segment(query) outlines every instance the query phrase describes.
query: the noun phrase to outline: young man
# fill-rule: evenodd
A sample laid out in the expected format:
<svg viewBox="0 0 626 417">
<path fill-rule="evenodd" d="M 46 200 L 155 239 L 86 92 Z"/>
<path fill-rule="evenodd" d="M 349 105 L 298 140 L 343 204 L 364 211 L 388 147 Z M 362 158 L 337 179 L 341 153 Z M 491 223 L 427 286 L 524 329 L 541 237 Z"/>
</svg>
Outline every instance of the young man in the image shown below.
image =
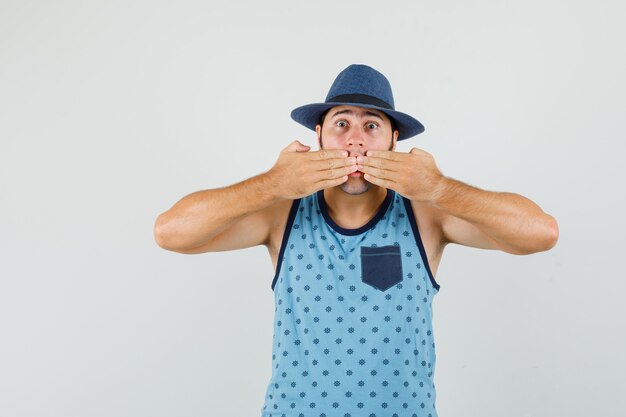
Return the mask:
<svg viewBox="0 0 626 417">
<path fill-rule="evenodd" d="M 265 173 L 224 188 L 200 191 L 186 196 L 156 219 L 155 240 L 165 249 L 188 254 L 239 249 L 263 244 L 267 247 L 275 269 L 271 286 L 276 298 L 271 379 L 265 394 L 261 417 L 400 416 L 437 417 L 434 373 L 436 359 L 432 319 L 432 301 L 440 287 L 435 277 L 445 244 L 451 243 L 518 254 L 528 254 L 553 248 L 558 238 L 558 223 L 530 200 L 517 194 L 481 190 L 443 175 L 428 152 L 413 147 L 409 153 L 395 152 L 396 143 L 425 131 L 423 125 L 413 117 L 395 110 L 391 87 L 384 75 L 369 66 L 351 64 L 336 77 L 324 103 L 309 104 L 292 110 L 291 118 L 316 132 L 320 150 L 314 151 L 296 140 L 282 150 L 274 166 Z"/>
</svg>

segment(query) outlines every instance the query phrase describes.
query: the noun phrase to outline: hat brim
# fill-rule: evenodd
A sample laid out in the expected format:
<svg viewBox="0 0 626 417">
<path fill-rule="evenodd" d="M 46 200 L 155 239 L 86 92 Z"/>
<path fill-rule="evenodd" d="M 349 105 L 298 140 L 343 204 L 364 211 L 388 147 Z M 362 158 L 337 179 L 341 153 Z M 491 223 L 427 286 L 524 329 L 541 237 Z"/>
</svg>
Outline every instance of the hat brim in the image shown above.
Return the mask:
<svg viewBox="0 0 626 417">
<path fill-rule="evenodd" d="M 345 102 L 333 102 L 331 103 L 314 103 L 301 106 L 294 109 L 291 113 L 291 118 L 302 125 L 314 131 L 316 126 L 319 122 L 321 114 L 328 109 L 336 106 L 347 105 L 376 109 L 383 112 L 396 123 L 399 133 L 397 141 L 404 140 L 424 132 L 425 129 L 421 122 L 409 115 L 401 112 L 381 107 L 376 105 L 359 103 Z"/>
</svg>

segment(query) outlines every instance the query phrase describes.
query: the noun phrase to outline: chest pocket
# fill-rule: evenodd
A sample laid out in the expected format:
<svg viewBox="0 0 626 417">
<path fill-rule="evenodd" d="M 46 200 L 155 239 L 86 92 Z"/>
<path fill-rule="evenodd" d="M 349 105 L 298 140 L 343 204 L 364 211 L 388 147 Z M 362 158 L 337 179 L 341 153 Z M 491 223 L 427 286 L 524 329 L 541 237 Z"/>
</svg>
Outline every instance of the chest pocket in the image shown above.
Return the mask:
<svg viewBox="0 0 626 417">
<path fill-rule="evenodd" d="M 360 257 L 361 261 L 362 282 L 363 282 L 381 291 L 385 291 L 403 280 L 400 246 L 393 245 L 388 246 L 372 247 L 361 247 Z"/>
</svg>

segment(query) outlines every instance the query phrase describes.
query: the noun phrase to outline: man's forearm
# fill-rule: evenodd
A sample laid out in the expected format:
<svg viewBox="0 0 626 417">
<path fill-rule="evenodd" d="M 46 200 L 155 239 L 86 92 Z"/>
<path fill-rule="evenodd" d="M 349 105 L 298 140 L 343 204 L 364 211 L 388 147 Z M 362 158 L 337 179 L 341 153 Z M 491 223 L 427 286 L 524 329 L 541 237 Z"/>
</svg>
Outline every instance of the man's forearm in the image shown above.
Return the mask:
<svg viewBox="0 0 626 417">
<path fill-rule="evenodd" d="M 237 220 L 251 213 L 265 208 L 281 199 L 272 186 L 271 179 L 266 172 L 247 179 L 226 187 L 197 191 L 182 198 L 167 211 L 158 216 L 155 225 L 155 233 L 160 245 L 180 249 L 187 249 L 199 247 L 224 230 Z"/>
<path fill-rule="evenodd" d="M 542 210 L 539 206 L 529 199 L 518 194 L 507 192 L 497 192 L 482 190 L 449 177 L 444 176 L 434 192 L 431 203 L 452 215 L 468 221 L 494 239 L 520 251 L 533 250 L 544 245 L 546 241 L 551 241 L 558 232 L 558 227 L 554 218 Z"/>
</svg>

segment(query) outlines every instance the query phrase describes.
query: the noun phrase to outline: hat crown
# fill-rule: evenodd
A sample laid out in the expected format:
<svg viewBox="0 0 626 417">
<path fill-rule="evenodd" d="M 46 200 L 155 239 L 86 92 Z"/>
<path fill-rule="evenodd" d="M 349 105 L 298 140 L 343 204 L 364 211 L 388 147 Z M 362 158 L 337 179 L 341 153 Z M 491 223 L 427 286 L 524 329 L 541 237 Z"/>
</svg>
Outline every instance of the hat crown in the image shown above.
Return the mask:
<svg viewBox="0 0 626 417">
<path fill-rule="evenodd" d="M 390 83 L 384 75 L 370 66 L 362 64 L 351 64 L 339 73 L 332 84 L 324 103 L 312 103 L 300 106 L 291 111 L 291 118 L 311 130 L 316 131 L 317 127 L 322 121 L 321 117 L 334 106 L 347 105 L 380 110 L 386 114 L 394 123 L 399 133 L 397 137 L 398 142 L 424 132 L 424 127 L 421 122 L 408 114 L 396 110 Z"/>
<path fill-rule="evenodd" d="M 390 109 L 395 109 L 394 101 L 391 86 L 387 78 L 383 74 L 371 67 L 363 64 L 351 64 L 337 75 L 326 97 L 326 103 L 333 101 L 332 99 L 338 96 L 351 95 L 358 94 L 372 97 L 386 103 Z"/>
</svg>

